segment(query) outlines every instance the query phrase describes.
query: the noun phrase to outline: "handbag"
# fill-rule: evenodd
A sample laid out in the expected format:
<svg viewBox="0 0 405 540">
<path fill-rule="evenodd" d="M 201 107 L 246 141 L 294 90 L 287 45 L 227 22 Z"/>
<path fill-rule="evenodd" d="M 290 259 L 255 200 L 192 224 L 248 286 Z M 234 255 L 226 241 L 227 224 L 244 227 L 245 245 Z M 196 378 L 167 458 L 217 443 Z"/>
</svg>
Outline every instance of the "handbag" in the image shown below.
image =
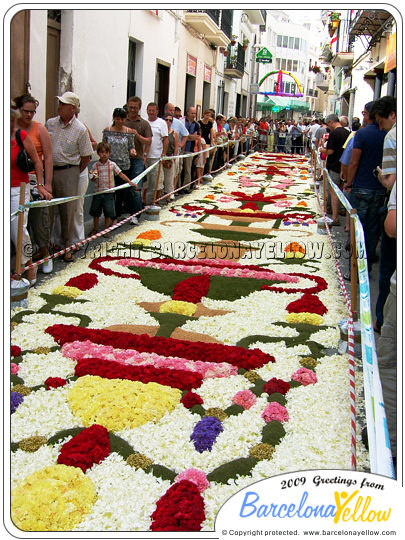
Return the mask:
<svg viewBox="0 0 405 540">
<path fill-rule="evenodd" d="M 23 171 L 27 173 L 35 170 L 35 166 L 33 161 L 25 149 L 20 135 L 20 129 L 18 129 L 15 135 L 17 143 L 20 149 L 17 156 L 16 161 L 16 165 Z"/>
<path fill-rule="evenodd" d="M 170 169 L 172 167 L 173 161 L 174 160 L 163 160 L 162 163 L 163 167 L 167 169 Z"/>
</svg>

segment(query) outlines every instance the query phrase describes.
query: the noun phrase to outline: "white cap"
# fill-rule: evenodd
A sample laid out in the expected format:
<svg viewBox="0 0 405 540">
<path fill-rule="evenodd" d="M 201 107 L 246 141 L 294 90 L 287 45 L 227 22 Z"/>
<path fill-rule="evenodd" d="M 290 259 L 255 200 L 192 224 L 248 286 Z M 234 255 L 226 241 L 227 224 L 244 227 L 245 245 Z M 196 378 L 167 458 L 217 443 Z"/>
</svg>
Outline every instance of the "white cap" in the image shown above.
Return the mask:
<svg viewBox="0 0 405 540">
<path fill-rule="evenodd" d="M 80 102 L 79 98 L 75 93 L 71 92 L 66 92 L 61 96 L 57 96 L 58 100 L 65 104 L 69 104 L 75 106 L 76 108 L 80 108 Z"/>
</svg>

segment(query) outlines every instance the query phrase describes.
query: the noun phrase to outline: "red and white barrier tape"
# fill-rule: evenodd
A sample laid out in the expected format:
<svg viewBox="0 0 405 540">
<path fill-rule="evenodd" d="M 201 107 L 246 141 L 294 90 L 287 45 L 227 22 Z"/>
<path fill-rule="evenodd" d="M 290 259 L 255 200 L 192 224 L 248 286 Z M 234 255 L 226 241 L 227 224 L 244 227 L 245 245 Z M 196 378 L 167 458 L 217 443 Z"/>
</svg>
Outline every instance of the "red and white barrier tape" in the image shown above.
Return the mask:
<svg viewBox="0 0 405 540">
<path fill-rule="evenodd" d="M 153 205 L 150 205 L 135 213 L 120 221 L 120 222 L 90 236 L 70 246 L 56 252 L 55 253 L 26 266 L 21 269 L 21 274 L 27 270 L 38 266 L 52 259 L 57 258 L 77 248 L 80 248 L 91 241 L 101 237 L 110 232 L 116 229 L 133 218 L 138 216 L 150 208 Z M 164 195 L 155 201 L 156 202 L 168 198 L 175 193 L 184 189 L 201 180 L 201 177 L 191 181 L 187 184 L 181 186 L 169 193 Z M 227 167 L 230 162 L 226 162 L 222 167 L 212 172 L 216 173 Z M 18 278 L 17 274 L 12 274 L 11 279 Z"/>
<path fill-rule="evenodd" d="M 356 451 L 356 413 L 355 390 L 355 362 L 354 339 L 354 329 L 353 316 L 349 294 L 347 292 L 334 247 L 330 231 L 324 211 L 319 196 L 315 180 L 314 185 L 319 207 L 321 209 L 325 224 L 332 252 L 334 257 L 340 285 L 349 312 L 348 325 L 348 343 L 349 365 L 350 391 L 351 428 L 351 465 L 353 470 L 357 470 Z"/>
</svg>

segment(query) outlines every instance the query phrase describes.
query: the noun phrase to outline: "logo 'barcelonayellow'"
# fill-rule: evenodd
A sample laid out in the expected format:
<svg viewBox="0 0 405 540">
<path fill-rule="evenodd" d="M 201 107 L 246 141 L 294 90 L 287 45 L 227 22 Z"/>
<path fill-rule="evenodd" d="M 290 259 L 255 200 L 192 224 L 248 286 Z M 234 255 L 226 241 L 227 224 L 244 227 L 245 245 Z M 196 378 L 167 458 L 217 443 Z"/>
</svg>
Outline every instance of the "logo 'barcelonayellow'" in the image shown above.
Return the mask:
<svg viewBox="0 0 405 540">
<path fill-rule="evenodd" d="M 375 521 L 380 522 L 389 520 L 391 512 L 391 508 L 382 510 L 372 508 L 372 497 L 359 495 L 360 490 L 356 490 L 351 493 L 344 491 L 340 492 L 334 491 L 334 500 L 335 504 L 318 504 L 312 505 L 310 500 L 308 491 L 303 492 L 298 502 L 288 504 L 284 503 L 280 504 L 271 502 L 266 504 L 262 504 L 259 494 L 253 491 L 248 491 L 245 495 L 238 515 L 243 518 L 255 517 L 260 518 L 275 518 L 279 519 L 292 518 L 306 519 L 311 518 L 333 518 L 334 523 L 353 521 L 371 522 Z"/>
</svg>

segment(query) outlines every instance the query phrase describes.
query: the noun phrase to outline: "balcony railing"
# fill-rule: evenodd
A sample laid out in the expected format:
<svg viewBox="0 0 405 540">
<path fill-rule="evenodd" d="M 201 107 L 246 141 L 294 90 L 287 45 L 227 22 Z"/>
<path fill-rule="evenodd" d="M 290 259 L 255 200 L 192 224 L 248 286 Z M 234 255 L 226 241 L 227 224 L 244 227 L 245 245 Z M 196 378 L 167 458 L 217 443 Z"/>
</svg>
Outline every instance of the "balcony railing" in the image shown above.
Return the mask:
<svg viewBox="0 0 405 540">
<path fill-rule="evenodd" d="M 232 34 L 233 14 L 233 10 L 221 10 L 221 16 L 220 27 L 221 29 L 228 38 L 230 38 Z"/>
<path fill-rule="evenodd" d="M 207 13 L 214 22 L 219 26 L 220 15 L 220 11 L 222 10 L 213 10 L 207 9 L 209 10 L 187 10 L 188 12 L 195 13 Z"/>
<path fill-rule="evenodd" d="M 224 68 L 224 74 L 235 78 L 242 78 L 244 74 L 245 60 L 245 51 L 239 42 L 236 46 L 228 46 L 229 55 L 226 59 L 226 62 Z"/>
<path fill-rule="evenodd" d="M 217 46 L 225 47 L 229 44 L 231 32 L 232 20 L 232 10 L 185 10 L 183 21 L 201 34 L 204 34 L 206 40 Z"/>
</svg>

